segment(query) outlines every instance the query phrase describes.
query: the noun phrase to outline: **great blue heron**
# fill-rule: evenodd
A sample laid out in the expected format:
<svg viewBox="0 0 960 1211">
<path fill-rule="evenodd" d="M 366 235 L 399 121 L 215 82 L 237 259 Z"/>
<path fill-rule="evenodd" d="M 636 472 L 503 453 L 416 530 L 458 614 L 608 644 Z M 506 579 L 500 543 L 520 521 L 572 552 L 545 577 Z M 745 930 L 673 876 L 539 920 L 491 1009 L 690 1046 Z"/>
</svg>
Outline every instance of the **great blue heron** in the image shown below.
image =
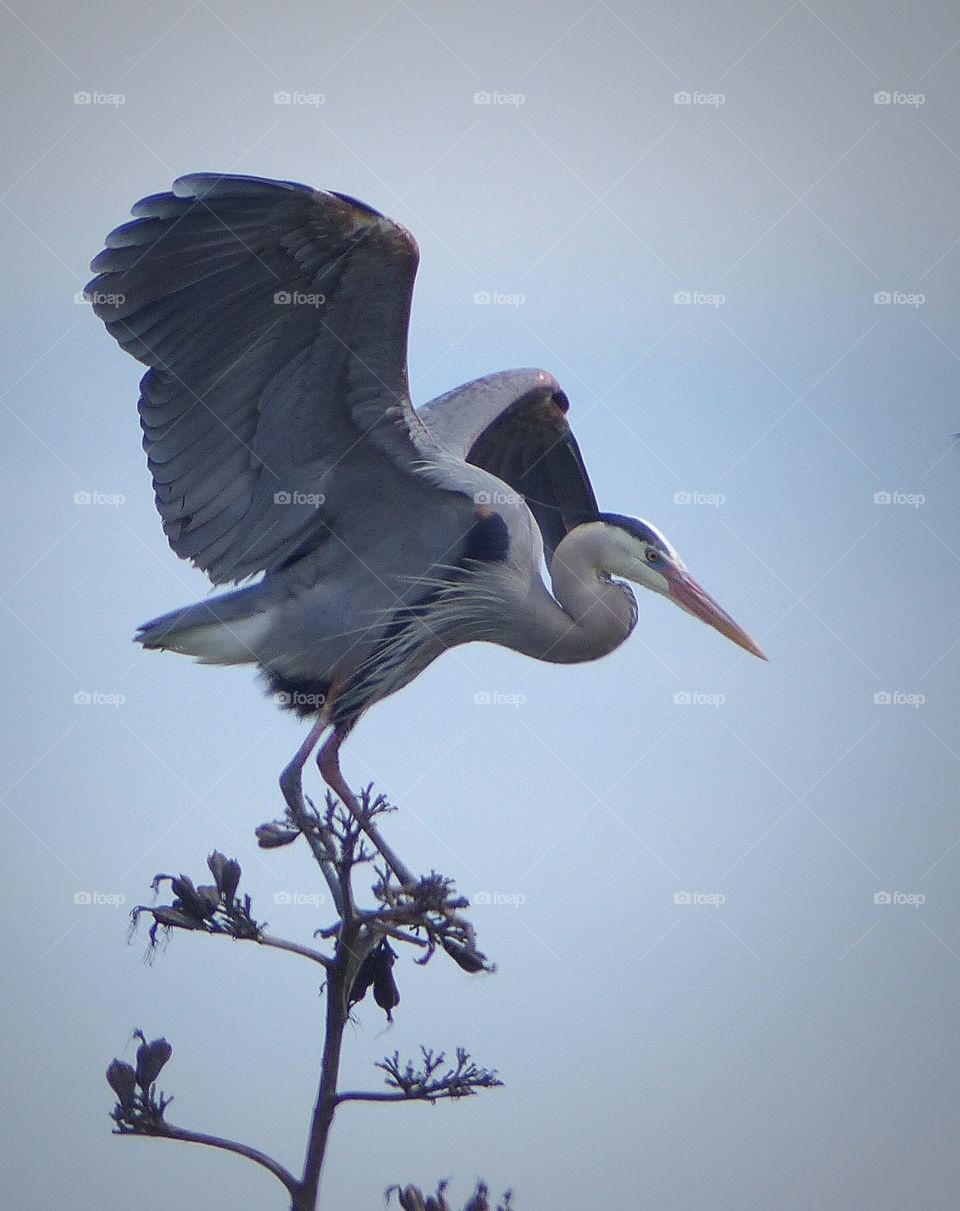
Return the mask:
<svg viewBox="0 0 960 1211">
<path fill-rule="evenodd" d="M 206 663 L 258 665 L 282 704 L 316 721 L 280 780 L 288 803 L 299 797 L 303 765 L 328 728 L 317 762 L 332 792 L 357 809 L 339 768 L 339 747 L 366 708 L 409 683 L 443 651 L 471 641 L 494 642 L 546 662 L 573 663 L 599 658 L 621 645 L 637 623 L 636 598 L 617 576 L 664 595 L 759 658 L 762 651 L 691 577 L 671 544 L 647 521 L 600 511 L 567 418 L 568 400 L 551 374 L 533 368 L 500 372 L 466 384 L 414 412 L 408 391 L 405 347 L 418 248 L 407 230 L 356 199 L 289 182 L 195 173 L 135 205 L 134 220 L 109 234 L 85 294 L 120 346 L 151 368 L 141 381 L 139 411 L 158 509 L 171 547 L 221 584 L 263 574 L 259 582 L 167 614 L 138 629 L 143 647 L 184 652 Z M 553 593 L 540 576 L 545 558 Z"/>
</svg>

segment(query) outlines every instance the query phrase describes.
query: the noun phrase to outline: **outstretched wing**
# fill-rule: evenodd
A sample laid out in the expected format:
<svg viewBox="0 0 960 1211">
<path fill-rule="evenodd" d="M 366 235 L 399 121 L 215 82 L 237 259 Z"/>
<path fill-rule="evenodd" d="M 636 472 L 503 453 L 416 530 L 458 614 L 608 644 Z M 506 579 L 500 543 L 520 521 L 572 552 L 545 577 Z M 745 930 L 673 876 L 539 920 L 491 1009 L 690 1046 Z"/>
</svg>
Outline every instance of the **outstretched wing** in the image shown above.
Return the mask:
<svg viewBox="0 0 960 1211">
<path fill-rule="evenodd" d="M 141 381 L 140 416 L 159 511 L 172 549 L 206 571 L 215 583 L 234 581 L 277 566 L 297 552 L 322 518 L 336 517 L 338 501 L 384 486 L 384 477 L 409 476 L 432 444 L 409 403 L 406 367 L 407 327 L 419 250 L 406 230 L 357 201 L 297 184 L 249 177 L 196 174 L 177 179 L 170 192 L 145 198 L 132 209 L 136 220 L 114 230 L 90 268 L 97 274 L 85 291 L 97 314 L 124 349 L 151 368 Z"/>
<path fill-rule="evenodd" d="M 569 402 L 554 378 L 543 370 L 525 369 L 495 373 L 462 386 L 424 405 L 417 413 L 434 438 L 460 457 L 498 477 L 523 497 L 540 527 L 548 565 L 559 542 L 575 525 L 598 517 L 597 502 L 577 443 L 566 418 Z"/>
</svg>

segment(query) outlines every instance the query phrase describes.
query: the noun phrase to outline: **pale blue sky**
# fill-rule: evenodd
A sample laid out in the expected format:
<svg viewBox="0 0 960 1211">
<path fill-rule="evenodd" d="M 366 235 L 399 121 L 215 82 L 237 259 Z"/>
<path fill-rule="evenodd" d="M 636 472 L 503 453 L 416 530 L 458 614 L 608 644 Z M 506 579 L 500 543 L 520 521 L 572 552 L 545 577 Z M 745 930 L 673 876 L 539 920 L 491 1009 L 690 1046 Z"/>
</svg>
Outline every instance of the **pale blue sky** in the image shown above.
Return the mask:
<svg viewBox="0 0 960 1211">
<path fill-rule="evenodd" d="M 250 670 L 209 669 L 132 647 L 136 624 L 205 595 L 208 582 L 169 552 L 153 507 L 136 418 L 138 368 L 74 299 L 103 238 L 136 199 L 193 170 L 237 171 L 299 180 L 356 195 L 408 225 L 422 248 L 410 351 L 416 402 L 492 369 L 541 364 L 560 378 L 602 508 L 645 516 L 667 534 L 701 582 L 769 652 L 764 666 L 649 594 L 633 639 L 603 663 L 564 670 L 483 646 L 453 654 L 363 720 L 345 750 L 343 769 L 356 786 L 371 779 L 401 807 L 388 831 L 409 865 L 453 875 L 461 889 L 522 899 L 474 908 L 480 940 L 499 973 L 473 980 L 446 963 L 396 967 L 403 1000 L 392 1029 L 366 1004 L 347 1037 L 345 1083 L 375 1087 L 383 1053 L 464 1044 L 507 1085 L 461 1106 L 344 1109 L 334 1132 L 325 1191 L 337 1211 L 377 1207 L 387 1184 L 450 1177 L 461 1201 L 477 1176 L 517 1192 L 517 1207 L 868 1211 L 957 1206 L 960 811 L 958 474 L 960 103 L 960 16 L 952 5 L 751 3 L 469 5 L 461 3 L 99 4 L 94 11 L 12 1 L 0 7 L 6 145 L 0 211 L 7 269 L 0 392 L 9 520 L 3 531 L 8 682 L 1 780 L 8 814 L 1 897 L 12 996 L 2 1006 L 8 1117 L 4 1207 L 153 1211 L 185 1197 L 248 1211 L 284 1206 L 278 1186 L 235 1157 L 110 1136 L 104 1069 L 136 1025 L 172 1040 L 173 1121 L 246 1139 L 299 1166 L 320 1040 L 316 973 L 287 957 L 180 936 L 153 967 L 142 964 L 144 938 L 125 946 L 126 914 L 158 870 L 199 872 L 214 846 L 240 858 L 258 915 L 301 939 L 328 917 L 275 896 L 321 890 L 305 857 L 252 848 L 253 826 L 279 811 L 276 777 L 305 732 L 261 695 Z M 523 702 L 477 704 L 479 693 Z"/>
</svg>

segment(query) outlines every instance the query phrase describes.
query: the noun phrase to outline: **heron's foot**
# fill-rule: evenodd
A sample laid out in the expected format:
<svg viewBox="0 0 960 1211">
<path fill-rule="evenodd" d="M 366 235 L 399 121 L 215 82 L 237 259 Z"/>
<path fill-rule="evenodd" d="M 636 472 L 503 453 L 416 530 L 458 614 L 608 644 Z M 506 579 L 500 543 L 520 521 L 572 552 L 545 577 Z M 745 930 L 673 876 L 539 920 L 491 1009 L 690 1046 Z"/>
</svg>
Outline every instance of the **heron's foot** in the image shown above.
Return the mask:
<svg viewBox="0 0 960 1211">
<path fill-rule="evenodd" d="M 279 783 L 287 808 L 286 815 L 290 828 L 276 821 L 261 826 L 256 830 L 259 844 L 264 848 L 273 848 L 288 844 L 301 835 L 306 839 L 319 865 L 330 890 L 334 902 L 342 914 L 344 903 L 336 869 L 336 850 L 329 830 L 309 799 L 304 795 L 302 787 L 302 762 L 293 761 L 280 775 Z"/>
<path fill-rule="evenodd" d="M 287 817 L 292 825 L 305 835 L 319 831 L 324 832 L 323 820 L 310 798 L 304 794 L 302 783 L 302 767 L 287 767 L 280 776 L 279 783 L 287 808 Z"/>
<path fill-rule="evenodd" d="M 439 948 L 443 949 L 465 972 L 492 971 L 493 966 L 477 946 L 472 924 L 463 914 L 470 901 L 457 893 L 452 880 L 435 872 L 415 877 L 380 834 L 377 818 L 393 810 L 385 796 L 374 793 L 370 784 L 356 796 L 341 779 L 336 794 L 332 789 L 327 793 L 325 809 L 315 807 L 302 790 L 302 765 L 292 764 L 281 774 L 280 787 L 287 805 L 286 819 L 261 826 L 257 831 L 260 845 L 269 848 L 284 845 L 303 835 L 321 865 L 332 891 L 340 892 L 356 864 L 375 862 L 378 879 L 372 890 L 381 907 L 360 918 L 387 929 L 391 936 L 424 948 L 424 962 Z"/>
<path fill-rule="evenodd" d="M 284 800 L 292 813 L 301 813 L 305 807 L 302 785 L 302 766 L 291 766 L 285 768 L 279 777 L 279 784 Z"/>
</svg>

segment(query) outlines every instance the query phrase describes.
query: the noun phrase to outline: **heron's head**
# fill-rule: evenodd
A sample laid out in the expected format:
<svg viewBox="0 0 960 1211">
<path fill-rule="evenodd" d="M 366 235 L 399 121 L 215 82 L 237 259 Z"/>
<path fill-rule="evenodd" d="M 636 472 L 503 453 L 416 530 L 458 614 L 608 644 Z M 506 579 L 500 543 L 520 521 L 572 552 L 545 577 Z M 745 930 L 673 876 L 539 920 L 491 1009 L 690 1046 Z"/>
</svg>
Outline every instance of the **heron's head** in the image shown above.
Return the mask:
<svg viewBox="0 0 960 1211">
<path fill-rule="evenodd" d="M 651 525 L 643 520 L 616 514 L 600 514 L 597 524 L 604 526 L 605 571 L 663 595 L 689 613 L 710 625 L 751 654 L 765 660 L 766 656 L 747 634 L 705 591 L 689 573 L 677 552 L 665 537 Z"/>
</svg>

